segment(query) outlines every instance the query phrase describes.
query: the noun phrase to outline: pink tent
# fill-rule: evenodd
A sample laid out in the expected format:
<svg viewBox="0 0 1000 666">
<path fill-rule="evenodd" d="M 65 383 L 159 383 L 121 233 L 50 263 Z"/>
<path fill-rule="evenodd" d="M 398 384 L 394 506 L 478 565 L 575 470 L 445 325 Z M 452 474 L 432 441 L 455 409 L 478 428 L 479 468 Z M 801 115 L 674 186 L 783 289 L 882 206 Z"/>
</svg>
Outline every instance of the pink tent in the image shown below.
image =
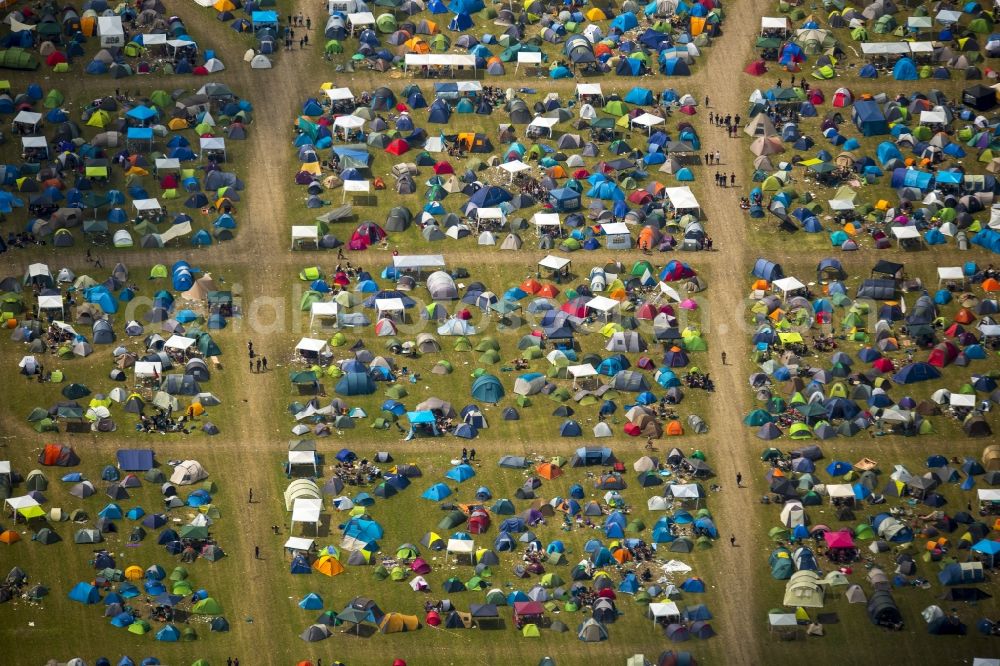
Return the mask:
<svg viewBox="0 0 1000 666">
<path fill-rule="evenodd" d="M 686 299 L 680 303 L 680 308 L 687 310 L 694 310 L 698 309 L 697 303 L 692 299 Z"/>
<path fill-rule="evenodd" d="M 847 529 L 834 532 L 828 532 L 824 534 L 824 539 L 828 547 L 834 549 L 847 549 L 854 548 L 855 546 L 852 534 Z"/>
</svg>

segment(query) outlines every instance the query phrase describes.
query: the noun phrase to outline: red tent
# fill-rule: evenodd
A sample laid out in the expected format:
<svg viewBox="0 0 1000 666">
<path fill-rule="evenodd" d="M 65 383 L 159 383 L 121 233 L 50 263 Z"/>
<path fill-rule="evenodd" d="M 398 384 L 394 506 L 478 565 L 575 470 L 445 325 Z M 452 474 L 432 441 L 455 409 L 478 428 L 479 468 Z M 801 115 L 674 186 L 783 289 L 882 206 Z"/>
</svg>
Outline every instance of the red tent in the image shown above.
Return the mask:
<svg viewBox="0 0 1000 666">
<path fill-rule="evenodd" d="M 877 359 L 873 362 L 872 367 L 882 373 L 887 373 L 894 372 L 895 368 L 891 360 L 885 357 Z"/>
<path fill-rule="evenodd" d="M 385 149 L 384 151 L 393 155 L 399 156 L 407 152 L 410 148 L 409 144 L 404 139 L 398 138 L 390 142 Z"/>
<path fill-rule="evenodd" d="M 58 51 L 54 51 L 48 55 L 46 59 L 46 64 L 53 67 L 58 64 L 67 62 L 67 58 L 65 54 Z"/>
<path fill-rule="evenodd" d="M 744 72 L 754 76 L 761 76 L 767 72 L 767 68 L 764 60 L 759 59 L 750 63 L 744 68 Z"/>
<path fill-rule="evenodd" d="M 454 170 L 451 164 L 446 161 L 439 161 L 434 165 L 433 169 L 434 173 L 439 175 L 446 174 L 453 174 Z"/>
</svg>

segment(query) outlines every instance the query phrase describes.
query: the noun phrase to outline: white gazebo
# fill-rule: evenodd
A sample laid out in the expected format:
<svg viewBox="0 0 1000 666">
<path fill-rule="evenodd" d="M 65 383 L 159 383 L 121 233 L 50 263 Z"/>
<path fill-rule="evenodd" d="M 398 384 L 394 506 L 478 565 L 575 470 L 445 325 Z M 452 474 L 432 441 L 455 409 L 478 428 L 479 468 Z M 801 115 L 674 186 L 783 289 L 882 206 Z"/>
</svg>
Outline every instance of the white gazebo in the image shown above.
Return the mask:
<svg viewBox="0 0 1000 666">
<path fill-rule="evenodd" d="M 520 51 L 517 55 L 517 61 L 515 67 L 515 74 L 517 74 L 521 64 L 530 65 L 540 65 L 542 62 L 542 52 L 532 52 Z"/>
<path fill-rule="evenodd" d="M 329 345 L 325 340 L 304 337 L 296 344 L 295 351 L 308 360 L 314 360 L 322 354 L 329 351 Z"/>
<path fill-rule="evenodd" d="M 533 129 L 535 134 L 541 135 L 544 134 L 551 138 L 553 127 L 558 124 L 559 118 L 541 116 L 537 116 L 528 124 L 528 130 L 530 133 Z"/>
<path fill-rule="evenodd" d="M 356 29 L 360 30 L 375 25 L 375 18 L 373 12 L 361 12 L 349 13 L 347 17 L 348 23 L 350 26 L 350 34 L 353 38 Z"/>
<path fill-rule="evenodd" d="M 292 511 L 291 524 L 290 528 L 293 529 L 296 523 L 305 524 L 312 524 L 314 529 L 314 533 L 318 534 L 321 521 L 322 503 L 322 499 L 318 498 L 300 498 L 295 499 Z"/>
<path fill-rule="evenodd" d="M 65 318 L 65 314 L 63 298 L 60 294 L 54 294 L 50 295 L 40 295 L 37 300 L 39 312 L 51 312 L 58 311 L 60 315 L 60 318 Z"/>
<path fill-rule="evenodd" d="M 510 162 L 506 162 L 499 165 L 499 168 L 507 172 L 511 183 L 513 182 L 517 174 L 530 170 L 531 166 L 519 160 L 515 160 Z"/>
<path fill-rule="evenodd" d="M 388 318 L 399 322 L 403 321 L 405 314 L 405 307 L 401 298 L 380 298 L 375 300 L 375 306 L 377 319 Z"/>
<path fill-rule="evenodd" d="M 589 380 L 589 378 L 595 377 L 599 374 L 591 363 L 583 364 L 571 365 L 566 368 L 567 372 L 572 379 L 574 388 L 578 388 L 578 384 L 582 379 L 586 384 Z"/>
<path fill-rule="evenodd" d="M 647 112 L 642 114 L 631 120 L 632 127 L 638 126 L 643 128 L 647 131 L 647 135 L 650 135 L 654 126 L 665 123 L 665 119 L 659 116 Z"/>
<path fill-rule="evenodd" d="M 548 255 L 538 262 L 539 268 L 545 269 L 554 273 L 568 274 L 571 263 L 570 259 L 553 255 Z"/>
<path fill-rule="evenodd" d="M 371 190 L 371 183 L 367 180 L 347 180 L 343 182 L 343 190 L 342 203 L 346 200 L 347 193 L 356 194 L 368 194 Z"/>
<path fill-rule="evenodd" d="M 195 339 L 174 334 L 164 342 L 164 349 L 182 354 L 187 352 L 196 342 Z"/>
<path fill-rule="evenodd" d="M 561 221 L 558 213 L 545 213 L 537 212 L 532 216 L 532 221 L 540 235 L 544 229 L 553 227 L 558 230 L 561 226 Z"/>
<path fill-rule="evenodd" d="M 319 231 L 317 225 L 293 225 L 291 231 L 291 249 L 295 249 L 307 245 L 313 248 L 318 247 L 319 237 Z"/>
<path fill-rule="evenodd" d="M 302 466 L 311 467 L 313 472 L 313 476 L 318 476 L 318 471 L 316 461 L 316 451 L 296 451 L 288 451 L 288 462 L 289 470 L 294 466 Z"/>
<path fill-rule="evenodd" d="M 966 277 L 961 266 L 954 266 L 952 267 L 938 267 L 937 269 L 939 280 L 939 286 L 946 282 L 955 282 L 964 285 L 966 281 Z"/>
<path fill-rule="evenodd" d="M 592 311 L 602 318 L 607 321 L 614 312 L 620 305 L 620 301 L 599 295 L 590 299 L 586 304 L 587 311 Z"/>
<path fill-rule="evenodd" d="M 474 557 L 475 549 L 475 544 L 473 540 L 449 539 L 447 543 L 446 554 L 453 555 L 457 558 L 467 558 L 471 561 Z"/>
<path fill-rule="evenodd" d="M 801 281 L 794 277 L 787 277 L 772 281 L 772 286 L 775 291 L 780 293 L 783 299 L 787 299 L 789 295 L 806 287 Z"/>
<path fill-rule="evenodd" d="M 333 319 L 336 323 L 339 309 L 338 303 L 332 302 L 315 302 L 311 304 L 310 311 L 310 326 L 311 328 L 317 318 L 323 319 Z"/>
<path fill-rule="evenodd" d="M 672 602 L 656 602 L 648 604 L 649 613 L 654 624 L 661 620 L 667 623 L 678 622 L 681 620 L 681 613 L 676 603 Z"/>
</svg>

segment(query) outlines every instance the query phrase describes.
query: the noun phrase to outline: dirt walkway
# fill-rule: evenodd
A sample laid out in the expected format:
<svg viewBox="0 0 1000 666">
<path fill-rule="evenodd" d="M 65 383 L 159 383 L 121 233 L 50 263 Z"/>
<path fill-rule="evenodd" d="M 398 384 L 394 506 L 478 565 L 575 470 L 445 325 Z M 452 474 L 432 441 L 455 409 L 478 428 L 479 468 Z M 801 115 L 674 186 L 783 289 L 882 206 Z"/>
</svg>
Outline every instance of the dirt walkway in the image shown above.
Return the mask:
<svg viewBox="0 0 1000 666">
<path fill-rule="evenodd" d="M 761 526 L 752 523 L 754 494 L 749 488 L 737 489 L 735 475 L 742 472 L 744 486 L 751 485 L 750 478 L 755 471 L 756 447 L 741 420 L 747 409 L 746 374 L 744 367 L 749 339 L 743 324 L 745 314 L 744 287 L 751 257 L 745 220 L 738 203 L 748 177 L 741 139 L 728 139 L 725 130 L 709 126 L 706 110 L 701 108 L 699 131 L 703 152 L 719 150 L 724 172 L 736 172 L 738 187 L 718 188 L 707 182 L 712 194 L 702 202 L 707 219 L 706 229 L 715 242 L 710 263 L 714 268 L 712 286 L 708 292 L 708 307 L 703 308 L 704 326 L 711 352 L 706 368 L 715 378 L 716 394 L 710 402 L 710 445 L 705 448 L 723 491 L 711 494 L 710 507 L 722 534 L 719 544 L 714 550 L 715 570 L 706 573 L 712 584 L 723 590 L 732 601 L 713 610 L 721 620 L 716 624 L 721 638 L 731 646 L 728 664 L 763 664 L 759 641 L 745 639 L 741 634 L 760 624 L 761 619 L 753 616 L 756 581 L 762 568 L 759 545 Z M 711 73 L 710 110 L 724 114 L 746 114 L 746 92 L 742 66 L 747 61 L 757 21 L 767 8 L 763 0 L 726 4 L 725 37 L 709 51 L 706 70 Z M 730 534 L 737 535 L 737 548 L 727 544 Z M 705 181 L 715 174 L 715 168 L 707 167 Z M 727 364 L 723 366 L 721 353 L 727 353 Z"/>
</svg>

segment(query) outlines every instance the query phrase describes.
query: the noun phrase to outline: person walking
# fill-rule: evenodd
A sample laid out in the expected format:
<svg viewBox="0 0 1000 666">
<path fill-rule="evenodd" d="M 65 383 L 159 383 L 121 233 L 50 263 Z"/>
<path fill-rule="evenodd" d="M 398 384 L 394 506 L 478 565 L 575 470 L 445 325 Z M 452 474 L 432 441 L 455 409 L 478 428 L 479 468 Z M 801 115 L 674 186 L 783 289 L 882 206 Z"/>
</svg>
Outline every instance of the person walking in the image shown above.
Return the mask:
<svg viewBox="0 0 1000 666">
<path fill-rule="evenodd" d="M 706 94 L 704 103 L 706 108 L 710 106 L 710 100 L 708 94 L 707 96 Z"/>
<path fill-rule="evenodd" d="M 264 357 L 261 357 L 263 368 L 265 372 L 268 370 L 268 364 L 266 356 L 262 356 Z"/>
<path fill-rule="evenodd" d="M 248 496 L 248 503 L 252 504 L 253 502 L 253 489 L 249 487 Z"/>
<path fill-rule="evenodd" d="M 306 26 L 307 30 L 311 30 L 311 17 L 307 16 L 306 19 Z"/>
<path fill-rule="evenodd" d="M 721 351 L 721 356 L 722 364 L 725 365 L 727 364 L 727 355 L 725 351 Z"/>
<path fill-rule="evenodd" d="M 260 559 L 260 551 L 259 546 L 255 545 L 254 551 L 255 555 L 255 559 L 259 560 Z"/>
<path fill-rule="evenodd" d="M 256 362 L 256 372 L 259 373 L 261 372 L 261 360 L 259 357 Z"/>
<path fill-rule="evenodd" d="M 718 165 L 719 164 L 721 164 L 721 157 L 720 152 L 717 148 L 714 153 L 714 163 Z"/>
<path fill-rule="evenodd" d="M 250 359 L 249 362 L 249 369 L 252 374 L 254 371 L 254 364 L 253 359 Z"/>
<path fill-rule="evenodd" d="M 732 547 L 735 547 L 736 545 L 736 538 L 735 534 L 734 534 L 730 536 L 730 542 Z"/>
<path fill-rule="evenodd" d="M 736 180 L 736 176 L 735 172 L 731 172 L 730 177 L 730 185 L 731 187 L 735 187 Z"/>
<path fill-rule="evenodd" d="M 739 471 L 736 474 L 736 483 L 738 488 L 742 488 L 742 475 Z"/>
</svg>

